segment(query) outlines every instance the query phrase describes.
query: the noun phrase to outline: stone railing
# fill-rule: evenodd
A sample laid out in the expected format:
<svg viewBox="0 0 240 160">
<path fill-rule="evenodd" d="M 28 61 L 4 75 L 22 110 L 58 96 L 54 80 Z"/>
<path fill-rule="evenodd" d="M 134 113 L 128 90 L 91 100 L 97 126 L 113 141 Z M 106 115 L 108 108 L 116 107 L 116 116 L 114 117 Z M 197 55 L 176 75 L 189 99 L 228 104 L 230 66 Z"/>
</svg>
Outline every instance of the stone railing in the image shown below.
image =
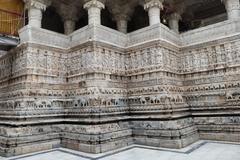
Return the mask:
<svg viewBox="0 0 240 160">
<path fill-rule="evenodd" d="M 85 43 L 89 41 L 95 41 L 104 42 L 113 45 L 121 47 L 125 47 L 127 43 L 127 35 L 112 29 L 99 25 L 88 25 L 74 32 L 68 36 L 41 28 L 36 28 L 28 26 L 26 26 L 19 31 L 20 39 L 21 39 L 21 43 L 25 43 L 25 42 L 41 44 L 49 46 L 51 46 L 59 48 L 67 48 L 74 47 L 81 44 Z"/>
<path fill-rule="evenodd" d="M 92 27 L 90 26 L 86 26 L 82 28 L 75 31 L 71 34 L 69 35 L 70 37 L 70 42 L 71 40 L 70 46 L 73 47 L 87 42 L 92 40 L 93 38 Z"/>
<path fill-rule="evenodd" d="M 95 25 L 94 32 L 94 40 L 107 43 L 117 46 L 122 47 L 126 47 L 127 43 L 127 35 L 123 33 L 107 27 L 101 25 L 97 25 L 96 27 Z"/>
<path fill-rule="evenodd" d="M 188 46 L 202 43 L 220 39 L 226 37 L 234 35 L 240 33 L 240 21 L 231 21 L 226 21 L 204 27 L 200 28 L 180 34 L 175 33 L 163 24 L 158 24 L 151 26 L 146 27 L 128 34 L 125 34 L 107 27 L 100 25 L 89 25 L 78 30 L 74 32 L 68 36 L 51 31 L 45 29 L 37 28 L 26 26 L 19 31 L 20 38 L 22 43 L 27 42 L 41 44 L 61 48 L 67 48 L 76 46 L 85 43 L 89 41 L 97 41 L 124 48 L 133 46 L 138 45 L 156 40 L 161 40 L 177 46 Z"/>
<path fill-rule="evenodd" d="M 125 34 L 110 28 L 100 25 L 89 25 L 78 30 L 74 32 L 70 35 L 71 46 L 73 47 L 86 42 L 90 41 L 94 41 L 103 42 L 108 44 L 125 48 L 126 47 L 128 47 L 136 45 L 150 41 L 159 40 L 163 40 L 176 45 L 180 45 L 181 44 L 179 40 L 179 35 L 169 29 L 165 26 L 161 24 L 160 25 L 156 25 L 147 27 L 128 34 Z"/>
<path fill-rule="evenodd" d="M 166 41 L 175 45 L 179 45 L 181 44 L 179 39 L 179 35 L 172 31 L 167 27 L 162 24 L 157 24 L 152 26 L 146 27 L 144 28 L 133 32 L 128 34 L 128 45 L 131 46 L 137 45 L 139 44 L 148 42 L 156 40 L 161 40 Z"/>
<path fill-rule="evenodd" d="M 232 36 L 240 33 L 240 21 L 232 21 L 229 20 L 203 27 L 193 30 L 180 34 L 181 41 L 183 46 L 188 46 L 192 45 L 199 44 L 220 39 L 223 38 Z"/>
<path fill-rule="evenodd" d="M 225 21 L 228 19 L 227 14 L 228 13 L 224 13 L 211 17 L 201 20 L 201 22 L 200 27 L 204 27 L 205 26 L 214 24 Z"/>
<path fill-rule="evenodd" d="M 122 33 L 107 27 L 100 25 L 89 25 L 87 26 L 82 28 L 74 32 L 70 35 L 71 42 L 71 46 L 76 46 L 80 44 L 84 43 L 88 41 L 95 41 L 102 42 L 113 45 L 121 47 L 125 47 L 127 42 L 127 37 L 126 35 Z"/>
<path fill-rule="evenodd" d="M 32 27 L 28 26 L 26 26 L 19 30 L 19 34 L 21 42 L 22 43 L 27 43 L 25 42 L 40 44 L 54 47 L 61 48 L 68 48 L 69 46 L 70 41 L 70 37 L 65 35 L 61 34 L 51 31 L 45 29 Z"/>
</svg>

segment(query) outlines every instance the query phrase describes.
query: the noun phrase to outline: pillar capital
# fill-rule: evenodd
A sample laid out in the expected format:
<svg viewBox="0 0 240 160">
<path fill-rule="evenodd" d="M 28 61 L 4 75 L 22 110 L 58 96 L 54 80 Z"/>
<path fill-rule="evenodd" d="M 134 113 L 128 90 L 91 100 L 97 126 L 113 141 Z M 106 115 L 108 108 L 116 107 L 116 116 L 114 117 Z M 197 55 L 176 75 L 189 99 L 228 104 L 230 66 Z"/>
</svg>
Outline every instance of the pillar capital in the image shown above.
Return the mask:
<svg viewBox="0 0 240 160">
<path fill-rule="evenodd" d="M 79 18 L 78 16 L 78 12 L 77 7 L 71 6 L 73 7 L 65 6 L 66 5 L 62 6 L 64 5 L 60 6 L 60 7 L 58 12 L 60 16 L 61 16 L 64 23 L 64 31 L 66 35 L 70 34 L 74 31 L 76 26 L 76 22 Z"/>
<path fill-rule="evenodd" d="M 23 0 L 25 4 L 25 8 L 28 9 L 29 9 L 33 8 L 38 9 L 42 11 L 45 11 L 47 7 L 51 5 L 51 1 L 49 0 Z"/>
<path fill-rule="evenodd" d="M 128 22 L 131 18 L 132 14 L 133 14 L 135 6 L 137 6 L 137 1 L 131 0 L 132 1 L 126 0 L 110 0 L 112 1 L 107 1 L 106 5 L 107 5 L 109 10 L 112 14 L 113 16 L 113 20 L 117 21 L 116 22 L 118 31 L 122 32 L 123 33 L 127 33 L 128 23 Z"/>
<path fill-rule="evenodd" d="M 174 6 L 174 13 L 179 13 L 177 14 L 182 15 L 184 12 L 186 8 L 186 4 L 183 2 L 179 2 L 181 3 L 175 3 Z"/>
<path fill-rule="evenodd" d="M 79 18 L 79 12 L 77 8 L 78 7 L 71 6 L 61 5 L 58 10 L 59 15 L 61 16 L 63 21 L 68 20 L 77 21 Z"/>
<path fill-rule="evenodd" d="M 144 3 L 144 8 L 145 10 L 149 10 L 151 8 L 155 8 L 156 7 L 162 9 L 163 9 L 163 4 L 164 0 L 147 0 L 145 4 Z"/>
<path fill-rule="evenodd" d="M 104 9 L 105 7 L 105 5 L 101 2 L 97 0 L 89 0 L 91 1 L 87 1 L 84 5 L 83 7 L 84 9 L 95 8 Z"/>
<path fill-rule="evenodd" d="M 128 14 L 122 13 L 118 13 L 120 14 L 116 14 L 115 13 L 114 18 L 116 21 L 120 20 L 124 20 L 129 21 L 130 20 L 130 16 Z"/>
<path fill-rule="evenodd" d="M 173 19 L 178 21 L 182 19 L 181 15 L 179 13 L 175 12 L 171 14 L 170 14 L 168 18 L 169 19 Z"/>
<path fill-rule="evenodd" d="M 148 11 L 149 20 L 149 24 L 152 25 L 161 23 L 160 18 L 161 9 L 163 9 L 163 1 L 165 0 L 148 0 L 144 1 L 146 2 L 144 6 L 144 9 Z"/>
<path fill-rule="evenodd" d="M 78 21 L 81 14 L 80 11 L 79 6 L 74 5 L 70 4 L 72 5 L 68 5 L 61 3 L 55 3 L 55 7 L 57 10 L 57 11 L 61 17 L 64 24 L 64 32 L 67 36 L 68 35 L 75 31 L 76 26 L 76 22 Z"/>
</svg>

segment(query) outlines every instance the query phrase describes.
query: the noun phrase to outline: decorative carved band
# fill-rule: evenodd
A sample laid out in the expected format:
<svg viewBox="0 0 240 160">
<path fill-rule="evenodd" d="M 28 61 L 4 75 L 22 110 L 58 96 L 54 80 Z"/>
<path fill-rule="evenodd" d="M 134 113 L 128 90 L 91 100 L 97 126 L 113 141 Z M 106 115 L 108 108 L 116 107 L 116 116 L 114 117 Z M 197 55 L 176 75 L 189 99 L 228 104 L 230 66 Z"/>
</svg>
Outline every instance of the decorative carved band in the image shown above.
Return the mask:
<svg viewBox="0 0 240 160">
<path fill-rule="evenodd" d="M 51 5 L 51 1 L 45 0 L 24 0 L 25 4 L 25 7 L 26 9 L 35 8 L 45 11 L 48 6 Z"/>
<path fill-rule="evenodd" d="M 150 8 L 157 7 L 161 9 L 163 9 L 163 1 L 165 0 L 152 0 L 148 2 L 144 5 L 144 9 L 147 10 Z"/>
<path fill-rule="evenodd" d="M 85 4 L 84 5 L 84 9 L 88 9 L 93 7 L 101 9 L 104 9 L 105 7 L 105 5 L 101 2 L 97 0 L 92 0 L 90 1 Z"/>
</svg>

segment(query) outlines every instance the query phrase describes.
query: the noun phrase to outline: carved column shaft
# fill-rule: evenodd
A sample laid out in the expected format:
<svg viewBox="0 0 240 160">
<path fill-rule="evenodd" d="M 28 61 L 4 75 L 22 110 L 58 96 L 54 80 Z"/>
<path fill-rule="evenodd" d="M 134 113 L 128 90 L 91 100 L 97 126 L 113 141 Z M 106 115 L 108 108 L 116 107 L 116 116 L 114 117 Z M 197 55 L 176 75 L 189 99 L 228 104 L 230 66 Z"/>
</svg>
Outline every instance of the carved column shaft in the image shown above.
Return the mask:
<svg viewBox="0 0 240 160">
<path fill-rule="evenodd" d="M 62 18 L 62 19 L 64 23 L 64 33 L 67 35 L 72 33 L 73 32 L 74 32 L 76 25 L 76 21 L 77 21 L 79 17 L 78 16 L 79 11 L 77 7 L 75 6 L 60 5 L 59 7 L 58 5 L 58 12 Z"/>
<path fill-rule="evenodd" d="M 227 10 L 228 18 L 229 19 L 233 19 L 240 18 L 240 4 L 239 0 L 221 0 L 224 2 L 226 10 Z"/>
<path fill-rule="evenodd" d="M 101 12 L 100 8 L 99 8 L 92 7 L 88 9 L 89 20 L 89 24 L 101 24 Z"/>
<path fill-rule="evenodd" d="M 42 15 L 42 11 L 36 8 L 31 8 L 28 10 L 29 24 L 31 26 L 41 28 Z"/>
<path fill-rule="evenodd" d="M 127 33 L 127 25 L 128 21 L 125 19 L 121 19 L 117 21 L 117 25 L 118 31 L 125 33 Z"/>
<path fill-rule="evenodd" d="M 152 25 L 160 23 L 160 8 L 156 7 L 151 7 L 153 8 L 150 8 L 148 12 L 149 18 L 149 24 Z"/>
<path fill-rule="evenodd" d="M 129 18 L 128 15 L 124 14 L 119 14 L 121 15 L 116 15 L 115 18 L 117 23 L 117 27 L 118 31 L 122 32 L 123 33 L 127 33 L 128 22 Z"/>
<path fill-rule="evenodd" d="M 46 10 L 47 6 L 50 5 L 50 2 L 46 3 L 46 1 L 34 0 L 24 0 L 25 4 L 25 8 L 28 9 L 28 13 L 29 23 L 30 26 L 41 28 L 42 22 L 41 24 L 42 18 L 42 12 Z"/>
<path fill-rule="evenodd" d="M 97 0 L 92 0 L 88 2 L 84 5 L 84 9 L 87 9 L 88 11 L 88 24 L 99 24 L 100 26 L 101 22 L 101 9 L 104 9 L 105 8 L 104 4 Z"/>
<path fill-rule="evenodd" d="M 73 32 L 74 32 L 76 26 L 76 22 L 72 20 L 65 20 L 64 23 L 64 31 L 66 35 L 68 35 L 72 33 Z"/>
<path fill-rule="evenodd" d="M 116 22 L 118 31 L 122 32 L 123 33 L 127 33 L 128 26 L 128 22 L 134 11 L 135 6 L 137 6 L 138 2 L 139 1 L 131 0 L 132 1 L 126 0 L 110 0 L 112 1 L 107 1 L 106 5 L 109 5 L 107 6 L 110 12 L 112 13 L 113 17 L 113 18 Z"/>
<path fill-rule="evenodd" d="M 180 14 L 176 13 L 172 13 L 169 17 L 169 24 L 170 30 L 171 28 L 174 32 L 179 33 L 179 21 L 181 18 Z"/>
<path fill-rule="evenodd" d="M 163 0 L 152 0 L 148 2 L 144 5 L 144 9 L 148 11 L 149 19 L 149 23 L 150 25 L 159 24 L 161 22 L 160 19 L 160 12 L 163 7 L 163 3 L 162 5 Z"/>
</svg>

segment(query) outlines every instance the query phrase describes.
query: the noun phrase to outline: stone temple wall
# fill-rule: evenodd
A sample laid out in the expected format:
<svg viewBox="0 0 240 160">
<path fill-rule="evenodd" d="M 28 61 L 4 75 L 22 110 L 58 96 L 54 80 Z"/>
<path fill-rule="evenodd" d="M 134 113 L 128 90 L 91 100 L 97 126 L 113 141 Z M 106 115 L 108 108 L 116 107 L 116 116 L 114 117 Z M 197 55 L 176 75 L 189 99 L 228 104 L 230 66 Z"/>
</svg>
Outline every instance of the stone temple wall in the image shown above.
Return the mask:
<svg viewBox="0 0 240 160">
<path fill-rule="evenodd" d="M 68 129 L 63 129 L 63 137 L 62 146 L 70 148 L 80 150 L 87 152 L 99 153 L 132 144 L 132 131 L 127 120 L 129 119 L 129 109 L 127 99 L 127 78 L 125 77 L 124 58 L 125 60 L 124 50 L 120 48 L 114 48 L 108 45 L 96 42 L 88 42 L 70 50 L 67 63 L 68 71 L 67 71 L 68 97 L 71 102 L 68 106 L 65 118 L 72 123 Z M 79 133 L 78 128 L 84 128 Z"/>
<path fill-rule="evenodd" d="M 7 156 L 29 152 L 49 148 L 50 145 L 55 145 L 60 144 L 59 133 L 56 129 L 55 125 L 62 121 L 64 113 L 64 106 L 67 101 L 65 97 L 66 73 L 66 68 L 64 64 L 66 58 L 64 51 L 57 49 L 50 48 L 46 46 L 42 46 L 31 44 L 23 44 L 2 58 L 3 64 L 4 62 L 9 73 L 1 79 L 1 145 L 1 154 Z"/>
<path fill-rule="evenodd" d="M 25 28 L 20 32 L 21 44 L 0 59 L 0 154 L 6 156 L 12 156 L 61 146 L 86 152 L 97 153 L 103 152 L 133 144 L 140 144 L 173 148 L 181 148 L 201 139 L 222 140 L 240 142 L 240 118 L 239 114 L 240 92 L 240 46 L 239 31 L 224 37 L 220 36 L 212 40 L 203 41 L 201 36 L 199 43 L 193 43 L 197 40 L 192 38 L 192 45 L 186 34 L 180 35 L 170 32 L 165 26 L 157 25 L 127 35 L 116 32 L 101 26 L 89 26 L 79 31 L 74 32 L 70 37 L 65 36 L 41 29 L 31 28 Z M 236 25 L 232 21 L 229 25 Z M 36 38 L 40 33 L 42 37 Z"/>
<path fill-rule="evenodd" d="M 200 138 L 207 139 L 219 140 L 238 141 L 239 143 L 240 137 L 239 127 L 240 121 L 239 113 L 240 109 L 239 107 L 240 95 L 240 74 L 239 70 L 240 58 L 240 44 L 239 35 L 226 38 L 220 40 L 184 48 L 182 50 L 182 59 L 184 79 L 184 88 L 185 86 L 184 94 L 191 111 L 192 115 L 194 118 L 194 122 L 199 131 Z"/>
<path fill-rule="evenodd" d="M 149 43 L 132 48 L 129 48 L 128 67 L 127 74 L 130 79 L 128 85 L 130 113 L 132 119 L 131 124 L 133 131 L 134 142 L 138 144 L 175 148 L 181 148 L 197 140 L 198 138 L 197 130 L 193 123 L 193 119 L 191 117 L 190 109 L 183 97 L 183 91 L 184 91 L 182 78 L 179 74 L 180 56 L 179 57 L 180 52 L 179 48 L 165 42 L 157 41 L 153 43 Z"/>
</svg>

